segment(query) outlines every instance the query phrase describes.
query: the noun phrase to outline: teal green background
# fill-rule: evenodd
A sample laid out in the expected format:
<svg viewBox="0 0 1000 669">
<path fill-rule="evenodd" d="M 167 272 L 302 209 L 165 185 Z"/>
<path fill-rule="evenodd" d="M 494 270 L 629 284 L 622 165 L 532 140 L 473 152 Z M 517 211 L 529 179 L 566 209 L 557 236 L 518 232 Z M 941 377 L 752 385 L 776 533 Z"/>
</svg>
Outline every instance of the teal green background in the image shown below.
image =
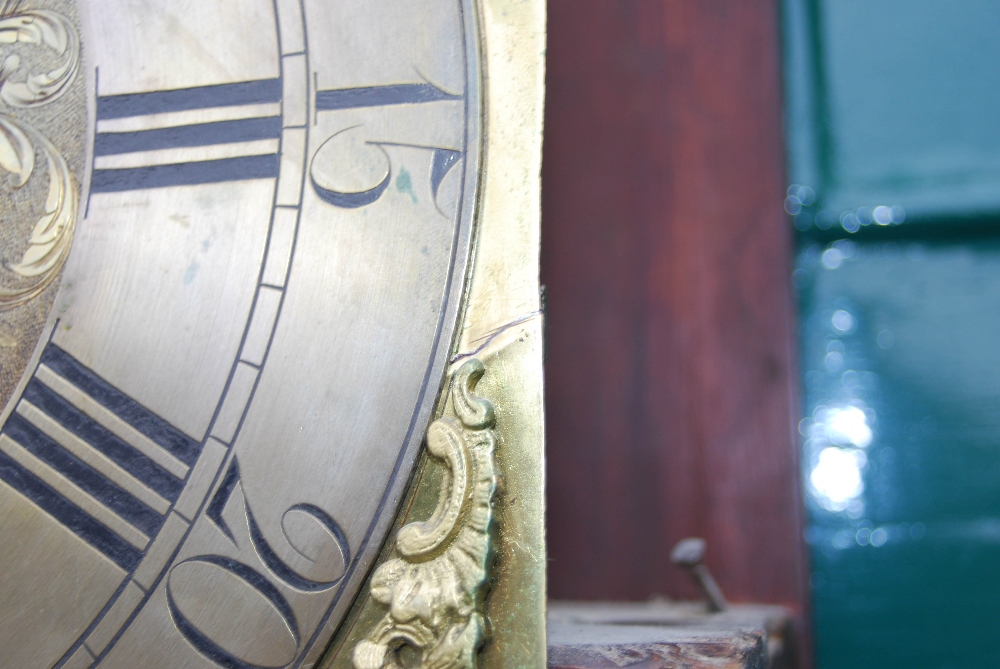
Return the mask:
<svg viewBox="0 0 1000 669">
<path fill-rule="evenodd" d="M 786 114 L 791 182 L 810 186 L 820 195 L 817 207 L 839 216 L 843 210 L 880 205 L 904 205 L 910 220 L 988 214 L 1000 210 L 1000 137 L 997 114 L 1000 104 L 1000 3 L 992 0 L 784 0 L 787 99 Z"/>
<path fill-rule="evenodd" d="M 806 536 L 812 559 L 811 579 L 818 668 L 964 668 L 1000 666 L 997 626 L 1000 619 L 1000 380 L 1000 243 L 983 240 L 953 244 L 878 242 L 803 246 L 795 275 L 802 295 L 801 342 L 803 381 L 803 459 L 808 519 Z M 830 512 L 810 479 L 823 448 L 864 453 L 865 465 L 858 467 L 863 488 L 854 500 L 856 507 Z M 832 443 L 816 420 L 825 407 L 835 409 L 852 406 L 865 410 L 872 441 L 862 448 Z M 834 313 L 850 314 L 847 332 L 834 327 Z M 824 266 L 823 254 L 833 250 L 838 267 Z M 873 546 L 873 531 L 884 533 Z"/>
<path fill-rule="evenodd" d="M 799 233 L 794 281 L 799 296 L 802 415 L 800 427 L 817 669 L 1000 667 L 1000 3 L 993 0 L 784 0 L 786 111 L 790 190 L 786 206 Z"/>
</svg>

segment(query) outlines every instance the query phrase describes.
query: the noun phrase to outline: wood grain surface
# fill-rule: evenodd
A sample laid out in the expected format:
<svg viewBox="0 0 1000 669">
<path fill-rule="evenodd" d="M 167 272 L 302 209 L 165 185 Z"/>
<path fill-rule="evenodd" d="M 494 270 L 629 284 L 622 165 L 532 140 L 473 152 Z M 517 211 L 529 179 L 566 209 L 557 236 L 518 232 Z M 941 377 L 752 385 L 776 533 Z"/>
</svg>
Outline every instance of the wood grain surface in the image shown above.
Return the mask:
<svg viewBox="0 0 1000 669">
<path fill-rule="evenodd" d="M 778 11 L 774 1 L 550 0 L 546 131 L 543 176 L 543 282 L 547 287 L 547 406 L 550 596 L 567 599 L 643 599 L 655 595 L 696 598 L 689 576 L 669 563 L 670 548 L 681 538 L 694 535 L 708 539 L 707 562 L 729 600 L 783 603 L 802 616 L 806 604 L 795 425 L 796 399 L 790 271 L 791 228 L 782 208 L 785 184 Z"/>
<path fill-rule="evenodd" d="M 708 631 L 634 626 L 555 623 L 550 626 L 549 669 L 710 669 L 772 669 L 767 664 L 765 646 L 766 634 L 761 630 L 730 631 L 726 630 Z"/>
<path fill-rule="evenodd" d="M 695 668 L 748 667 L 755 669 L 797 669 L 800 665 L 794 621 L 789 610 L 782 606 L 751 604 L 735 604 L 720 612 L 710 612 L 703 603 L 660 601 L 630 602 L 559 602 L 550 600 L 548 614 L 549 667 L 603 667 L 607 666 Z"/>
</svg>

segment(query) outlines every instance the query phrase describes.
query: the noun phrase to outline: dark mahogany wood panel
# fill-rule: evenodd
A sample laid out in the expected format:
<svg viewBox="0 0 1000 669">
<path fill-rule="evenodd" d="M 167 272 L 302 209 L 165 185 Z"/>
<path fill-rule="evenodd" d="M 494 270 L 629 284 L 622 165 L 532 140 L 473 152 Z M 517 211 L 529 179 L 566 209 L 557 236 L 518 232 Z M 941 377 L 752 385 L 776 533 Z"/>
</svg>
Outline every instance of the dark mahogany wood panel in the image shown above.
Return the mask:
<svg viewBox="0 0 1000 669">
<path fill-rule="evenodd" d="M 550 596 L 573 599 L 641 599 L 656 595 L 695 597 L 687 575 L 669 564 L 669 550 L 680 538 L 695 535 L 708 539 L 708 564 L 730 600 L 784 603 L 802 613 L 805 597 L 796 447 L 793 330 L 789 266 L 792 230 L 782 209 L 785 181 L 781 127 L 780 52 L 777 7 L 771 1 L 693 0 L 550 0 L 546 132 L 543 175 L 543 281 L 547 287 L 547 406 Z"/>
</svg>

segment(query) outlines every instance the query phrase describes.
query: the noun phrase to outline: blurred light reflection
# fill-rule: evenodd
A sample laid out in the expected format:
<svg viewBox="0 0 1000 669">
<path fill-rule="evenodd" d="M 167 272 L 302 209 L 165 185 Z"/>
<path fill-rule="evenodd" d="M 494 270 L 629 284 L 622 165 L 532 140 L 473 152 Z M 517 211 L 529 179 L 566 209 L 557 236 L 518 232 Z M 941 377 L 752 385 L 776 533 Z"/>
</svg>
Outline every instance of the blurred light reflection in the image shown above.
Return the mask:
<svg viewBox="0 0 1000 669">
<path fill-rule="evenodd" d="M 866 471 L 878 472 L 882 463 L 870 464 L 867 452 L 874 439 L 875 411 L 863 400 L 877 383 L 877 378 L 869 371 L 847 368 L 856 366 L 855 353 L 849 352 L 844 339 L 858 334 L 858 319 L 847 307 L 828 312 L 828 335 L 823 363 L 828 375 L 822 380 L 814 375 L 818 387 L 823 387 L 827 401 L 814 406 L 811 417 L 803 420 L 798 428 L 805 438 L 808 490 L 810 497 L 817 506 L 829 512 L 845 515 L 856 523 L 866 515 L 865 494 Z M 891 538 L 884 530 L 875 534 L 874 543 L 871 538 L 873 528 L 869 525 L 863 534 L 864 545 L 882 546 Z M 854 247 L 830 246 L 824 254 L 834 251 L 845 257 L 853 255 Z M 852 530 L 848 536 L 850 545 L 857 545 L 859 536 Z M 835 542 L 840 549 L 847 539 L 842 537 Z"/>
<path fill-rule="evenodd" d="M 843 449 L 836 447 L 827 447 L 819 453 L 818 460 L 810 475 L 810 483 L 815 494 L 822 505 L 830 511 L 843 511 L 848 509 L 850 502 L 860 497 L 864 490 L 864 485 L 861 475 L 863 469 L 867 462 L 865 454 L 857 449 Z"/>
<path fill-rule="evenodd" d="M 829 528 L 823 529 L 813 526 L 807 530 L 806 539 L 812 545 L 821 547 L 829 555 L 829 550 L 840 551 L 861 547 L 876 548 L 918 542 L 924 539 L 927 533 L 927 527 L 922 523 L 907 523 L 883 524 L 876 526 L 869 520 L 854 521 L 851 527 L 835 530 Z M 938 530 L 938 536 L 946 536 L 948 530 Z M 964 534 L 961 540 L 965 539 Z"/>
<path fill-rule="evenodd" d="M 832 247 L 825 250 L 822 254 L 821 261 L 825 268 L 830 269 L 836 269 L 840 267 L 844 259 L 842 251 L 834 247 Z"/>
<path fill-rule="evenodd" d="M 853 318 L 849 312 L 841 309 L 834 312 L 831 321 L 834 328 L 841 332 L 849 332 L 853 326 Z"/>
<path fill-rule="evenodd" d="M 852 445 L 862 448 L 866 448 L 871 444 L 873 435 L 865 412 L 857 406 L 849 406 L 844 408 L 834 409 L 828 409 L 824 412 L 822 420 L 825 435 L 833 443 L 839 445 Z"/>
</svg>

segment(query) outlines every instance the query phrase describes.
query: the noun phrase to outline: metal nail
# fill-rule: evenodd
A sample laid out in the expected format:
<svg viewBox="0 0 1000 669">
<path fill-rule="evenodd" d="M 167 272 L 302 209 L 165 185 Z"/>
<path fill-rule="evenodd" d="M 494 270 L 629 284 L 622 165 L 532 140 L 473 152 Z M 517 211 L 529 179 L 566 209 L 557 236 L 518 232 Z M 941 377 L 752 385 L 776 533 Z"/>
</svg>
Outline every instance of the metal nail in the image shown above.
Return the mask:
<svg viewBox="0 0 1000 669">
<path fill-rule="evenodd" d="M 704 539 L 695 537 L 683 539 L 675 545 L 671 553 L 671 559 L 673 563 L 688 570 L 691 574 L 705 598 L 710 612 L 721 612 L 727 608 L 727 602 L 717 583 L 703 562 L 706 550 L 706 543 Z"/>
</svg>

